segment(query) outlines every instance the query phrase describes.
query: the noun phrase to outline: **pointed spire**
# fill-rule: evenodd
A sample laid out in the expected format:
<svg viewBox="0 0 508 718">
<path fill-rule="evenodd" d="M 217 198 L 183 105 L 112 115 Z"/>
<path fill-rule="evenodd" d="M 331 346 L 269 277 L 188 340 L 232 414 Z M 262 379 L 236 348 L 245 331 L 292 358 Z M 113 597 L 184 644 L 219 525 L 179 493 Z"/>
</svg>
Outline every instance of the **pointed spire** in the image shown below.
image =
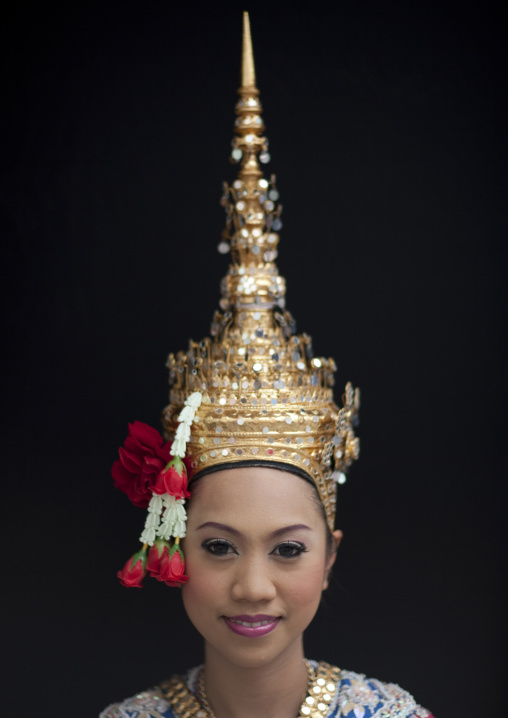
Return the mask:
<svg viewBox="0 0 508 718">
<path fill-rule="evenodd" d="M 263 175 L 258 164 L 267 154 L 267 139 L 261 136 L 265 128 L 261 115 L 261 104 L 258 99 L 259 91 L 256 86 L 256 82 L 249 17 L 248 12 L 243 13 L 243 32 L 241 78 L 241 85 L 238 90 L 239 100 L 236 106 L 236 113 L 238 117 L 235 123 L 235 131 L 238 136 L 234 141 L 234 147 L 233 158 L 237 161 L 241 159 L 241 168 L 238 176 L 243 180 L 248 176 L 259 178 Z"/>
<path fill-rule="evenodd" d="M 218 248 L 221 253 L 231 252 L 232 263 L 221 285 L 222 292 L 221 309 L 227 311 L 234 309 L 251 310 L 258 316 L 260 309 L 271 313 L 274 308 L 283 309 L 285 296 L 285 281 L 279 274 L 275 262 L 282 223 L 280 218 L 282 207 L 277 202 L 279 195 L 274 174 L 267 180 L 263 175 L 262 166 L 270 161 L 267 138 L 263 135 L 265 129 L 255 75 L 249 18 L 246 11 L 243 16 L 243 43 L 241 77 L 241 85 L 238 90 L 239 98 L 236 106 L 235 135 L 232 142 L 231 160 L 239 165 L 238 177 L 230 186 L 225 182 L 222 203 L 226 210 L 226 226 Z"/>
<path fill-rule="evenodd" d="M 256 87 L 256 81 L 255 70 L 252 47 L 249 14 L 245 11 L 243 15 L 243 41 L 242 54 L 241 77 L 241 88 L 248 88 Z"/>
</svg>

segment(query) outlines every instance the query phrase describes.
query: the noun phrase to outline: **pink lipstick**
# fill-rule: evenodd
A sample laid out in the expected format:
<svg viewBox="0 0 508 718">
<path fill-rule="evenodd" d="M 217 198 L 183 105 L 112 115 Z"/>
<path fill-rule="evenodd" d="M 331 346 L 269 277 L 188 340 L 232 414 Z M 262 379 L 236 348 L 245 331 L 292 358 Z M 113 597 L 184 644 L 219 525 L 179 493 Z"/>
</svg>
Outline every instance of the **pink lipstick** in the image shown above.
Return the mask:
<svg viewBox="0 0 508 718">
<path fill-rule="evenodd" d="M 255 638 L 263 636 L 275 629 L 281 618 L 262 614 L 252 616 L 244 615 L 229 617 L 224 616 L 225 622 L 229 629 L 241 636 L 249 638 Z"/>
</svg>

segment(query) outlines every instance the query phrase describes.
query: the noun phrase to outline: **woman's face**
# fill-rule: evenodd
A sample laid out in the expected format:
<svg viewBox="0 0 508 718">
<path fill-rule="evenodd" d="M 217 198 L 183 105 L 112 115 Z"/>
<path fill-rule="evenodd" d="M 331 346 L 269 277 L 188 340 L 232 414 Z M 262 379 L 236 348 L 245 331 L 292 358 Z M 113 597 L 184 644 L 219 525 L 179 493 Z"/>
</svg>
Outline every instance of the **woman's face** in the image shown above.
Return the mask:
<svg viewBox="0 0 508 718">
<path fill-rule="evenodd" d="M 288 651 L 301 650 L 302 633 L 315 615 L 335 554 L 327 555 L 325 523 L 313 495 L 313 487 L 293 474 L 275 469 L 252 467 L 220 471 L 202 478 L 188 508 L 187 534 L 184 545 L 189 581 L 182 588 L 184 604 L 190 619 L 207 643 L 207 655 L 214 651 L 233 664 L 245 667 L 256 667 L 280 658 Z M 336 541 L 340 541 L 340 532 L 335 532 Z"/>
</svg>

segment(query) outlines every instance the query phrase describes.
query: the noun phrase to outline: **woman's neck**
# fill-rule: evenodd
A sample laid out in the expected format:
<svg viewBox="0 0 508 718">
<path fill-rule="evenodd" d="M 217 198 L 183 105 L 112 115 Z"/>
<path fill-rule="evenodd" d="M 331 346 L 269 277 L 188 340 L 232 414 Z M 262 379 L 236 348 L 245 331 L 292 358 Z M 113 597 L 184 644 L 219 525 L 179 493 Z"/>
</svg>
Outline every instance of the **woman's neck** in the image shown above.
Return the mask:
<svg viewBox="0 0 508 718">
<path fill-rule="evenodd" d="M 253 667 L 244 667 L 230 661 L 208 644 L 205 645 L 205 685 L 208 700 L 217 718 L 296 718 L 307 688 L 308 676 L 303 654 L 303 644 L 301 636 L 296 643 L 288 647 L 284 653 L 269 663 Z"/>
</svg>

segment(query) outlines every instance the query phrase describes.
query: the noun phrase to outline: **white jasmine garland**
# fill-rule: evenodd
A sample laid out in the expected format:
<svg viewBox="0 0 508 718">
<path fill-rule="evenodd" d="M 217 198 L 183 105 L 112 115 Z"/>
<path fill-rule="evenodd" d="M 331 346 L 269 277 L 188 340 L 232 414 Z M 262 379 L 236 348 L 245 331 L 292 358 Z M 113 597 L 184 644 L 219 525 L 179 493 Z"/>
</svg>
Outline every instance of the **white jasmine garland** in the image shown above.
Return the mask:
<svg viewBox="0 0 508 718">
<path fill-rule="evenodd" d="M 157 536 L 167 541 L 173 538 L 183 538 L 186 534 L 186 513 L 184 499 L 177 499 L 167 494 L 161 495 L 153 495 L 149 504 L 144 529 L 139 540 L 144 544 L 153 545 Z M 179 423 L 170 452 L 171 456 L 183 459 L 186 453 L 186 447 L 191 435 L 191 427 L 196 413 L 202 401 L 202 393 L 194 392 L 185 400 L 183 408 L 178 418 Z"/>
<path fill-rule="evenodd" d="M 145 523 L 145 527 L 142 532 L 139 540 L 143 545 L 146 544 L 150 546 L 153 546 L 156 537 L 155 528 L 147 527 Z"/>
<path fill-rule="evenodd" d="M 180 423 L 177 429 L 175 437 L 176 440 L 183 440 L 186 444 L 190 437 L 190 426 L 184 423 Z"/>
<path fill-rule="evenodd" d="M 180 500 L 176 500 L 176 508 L 177 520 L 181 520 L 185 521 L 187 517 L 186 513 L 185 504 L 185 500 L 183 499 L 178 499 Z"/>
<path fill-rule="evenodd" d="M 173 530 L 173 536 L 176 538 L 184 538 L 186 535 L 186 521 L 184 520 L 177 520 L 175 523 Z"/>
<path fill-rule="evenodd" d="M 171 453 L 174 457 L 184 458 L 186 451 L 186 442 L 183 437 L 175 438 L 172 446 Z"/>
<path fill-rule="evenodd" d="M 163 501 L 162 496 L 154 494 L 151 499 L 148 510 L 160 515 L 162 511 L 163 507 Z"/>
<path fill-rule="evenodd" d="M 191 406 L 187 405 L 182 409 L 182 410 L 179 416 L 179 421 L 181 422 L 188 423 L 192 423 L 195 411 Z"/>
<path fill-rule="evenodd" d="M 164 523 L 169 521 L 174 522 L 177 517 L 177 510 L 176 512 L 177 501 L 181 501 L 181 499 L 176 499 L 175 497 L 168 494 L 163 495 L 164 512 L 162 522 Z"/>
<path fill-rule="evenodd" d="M 172 537 L 175 524 L 175 521 L 171 521 L 168 517 L 168 520 L 161 523 L 157 532 L 158 536 L 159 537 L 167 541 L 169 541 Z"/>
<path fill-rule="evenodd" d="M 179 415 L 178 420 L 180 422 L 177 428 L 174 441 L 170 453 L 173 456 L 183 458 L 186 452 L 186 445 L 190 438 L 190 428 L 194 420 L 195 415 L 202 402 L 202 396 L 201 392 L 194 392 L 184 401 L 184 406 Z"/>
<path fill-rule="evenodd" d="M 199 392 L 193 392 L 184 402 L 185 406 L 189 406 L 193 409 L 195 413 L 200 406 L 202 401 L 202 394 Z"/>
<path fill-rule="evenodd" d="M 151 546 L 153 545 L 156 537 L 156 530 L 158 529 L 163 505 L 162 497 L 156 495 L 152 495 L 148 508 L 148 511 L 143 531 L 139 539 L 141 543 Z"/>
<path fill-rule="evenodd" d="M 184 507 L 185 499 L 174 499 L 176 498 L 165 493 L 163 500 L 165 508 L 162 521 L 157 531 L 157 535 L 165 540 L 169 540 L 172 536 L 176 537 L 175 530 L 176 525 L 178 524 L 180 538 L 185 536 L 185 530 L 186 512 Z M 183 536 L 181 533 L 181 525 L 183 522 Z"/>
<path fill-rule="evenodd" d="M 160 518 L 157 514 L 153 513 L 148 513 L 145 525 L 146 528 L 154 528 L 154 529 L 158 528 L 160 522 L 159 518 Z"/>
<path fill-rule="evenodd" d="M 184 406 L 178 418 L 179 422 L 171 452 L 173 456 L 184 458 L 186 451 L 186 447 L 191 435 L 191 426 L 202 401 L 202 396 L 201 392 L 195 391 L 184 401 Z M 186 512 L 184 506 L 186 500 L 177 500 L 169 507 L 166 503 L 166 508 L 164 516 L 164 534 L 166 534 L 166 513 L 170 513 L 172 523 L 170 535 L 177 539 L 186 537 Z M 169 520 L 167 528 L 169 529 Z"/>
</svg>

